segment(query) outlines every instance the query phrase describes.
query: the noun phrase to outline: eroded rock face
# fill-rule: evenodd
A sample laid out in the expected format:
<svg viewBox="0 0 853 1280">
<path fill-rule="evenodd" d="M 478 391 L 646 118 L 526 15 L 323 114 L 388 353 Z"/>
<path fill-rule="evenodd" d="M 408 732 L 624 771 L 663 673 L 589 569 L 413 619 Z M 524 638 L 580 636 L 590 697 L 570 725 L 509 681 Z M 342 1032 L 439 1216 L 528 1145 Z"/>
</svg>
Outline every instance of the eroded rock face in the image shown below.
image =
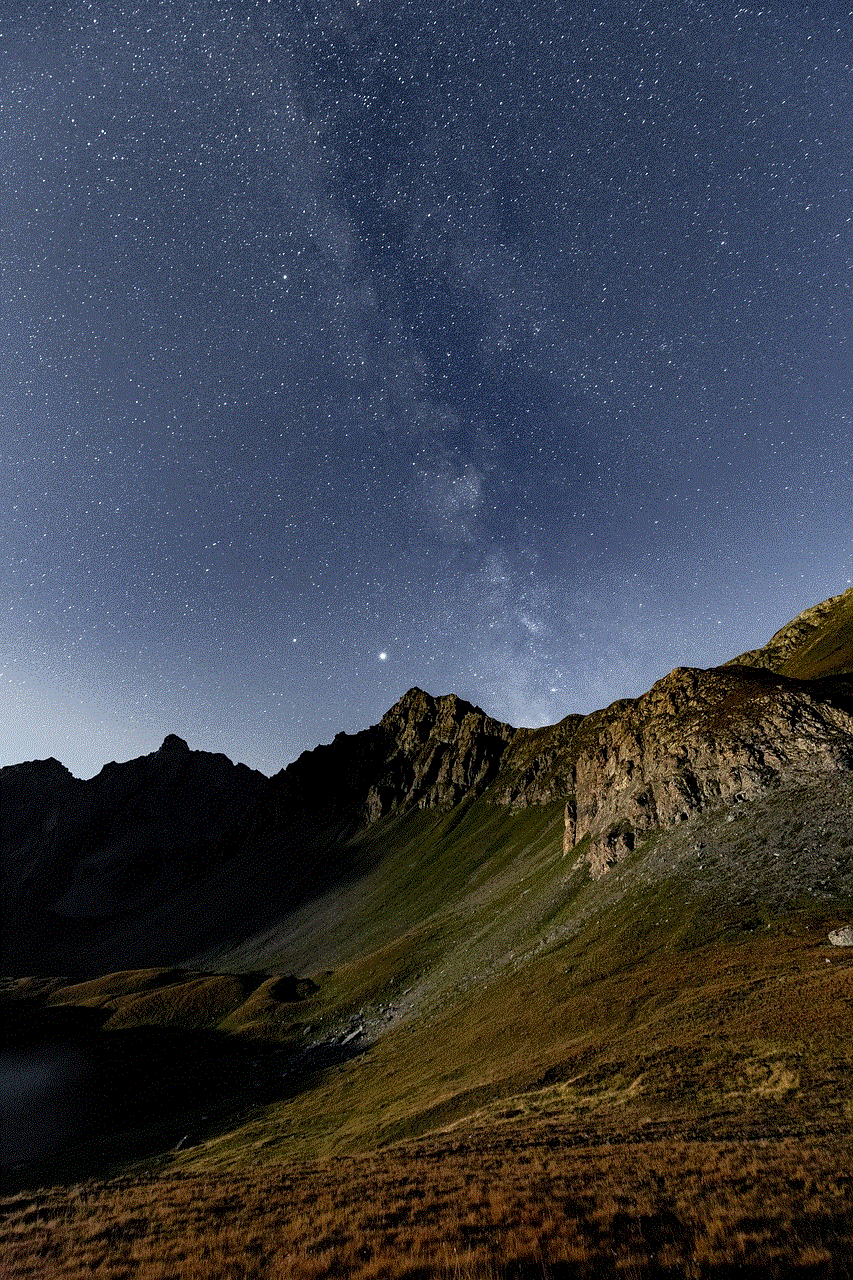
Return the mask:
<svg viewBox="0 0 853 1280">
<path fill-rule="evenodd" d="M 764 650 L 712 671 L 677 668 L 639 699 L 622 700 L 588 716 L 570 715 L 556 725 L 538 729 L 513 729 L 452 694 L 436 698 L 414 687 L 371 729 L 306 754 L 280 776 L 284 810 L 319 787 L 326 794 L 330 777 L 335 777 L 338 804 L 346 788 L 346 809 L 355 825 L 417 808 L 449 809 L 467 797 L 483 795 L 487 801 L 515 809 L 561 802 L 565 805 L 564 852 L 568 855 L 582 841 L 594 876 L 602 875 L 655 829 L 672 827 L 711 805 L 744 801 L 784 781 L 853 769 L 853 690 L 848 676 L 796 680 L 771 668 L 843 621 L 850 601 L 848 592 L 808 611 L 770 641 L 774 661 L 763 662 Z"/>
<path fill-rule="evenodd" d="M 600 877 L 654 830 L 672 827 L 712 805 L 744 801 L 788 780 L 853 769 L 853 719 L 847 680 L 797 681 L 763 668 L 728 666 L 711 670 L 677 668 L 639 699 L 621 701 L 588 716 L 570 716 L 550 728 L 513 730 L 452 695 L 437 699 L 414 688 L 377 725 L 373 777 L 362 811 L 367 822 L 415 807 L 450 808 L 465 797 L 484 793 L 488 801 L 515 809 L 561 801 L 565 803 L 564 853 L 568 855 L 582 841 L 593 874 Z"/>
<path fill-rule="evenodd" d="M 517 731 L 490 718 L 484 712 L 454 695 L 435 697 L 416 687 L 408 691 L 385 715 L 377 725 L 353 734 L 339 733 L 331 743 L 306 752 L 272 779 L 268 793 L 254 814 L 252 826 L 247 831 L 247 850 L 282 842 L 283 853 L 292 838 L 294 821 L 302 831 L 315 825 L 318 817 L 335 826 L 342 839 L 358 828 L 387 816 L 419 808 L 449 809 L 464 798 L 481 794 L 496 776 L 503 753 Z"/>
<path fill-rule="evenodd" d="M 594 876 L 602 875 L 653 829 L 670 827 L 713 804 L 748 799 L 785 779 L 853 769 L 853 716 L 825 696 L 826 691 L 757 670 L 730 668 L 702 671 L 680 668 L 669 674 L 640 699 L 588 716 L 573 740 L 573 783 L 566 803 L 564 849 L 567 853 L 586 836 L 590 837 L 587 856 Z"/>
<path fill-rule="evenodd" d="M 369 788 L 364 805 L 366 821 L 373 822 L 388 814 L 416 808 L 450 809 L 464 797 L 481 794 L 496 776 L 504 753 L 516 730 L 489 717 L 482 711 L 454 695 L 436 698 L 415 687 L 387 712 L 377 728 L 384 741 L 384 756 L 377 779 Z"/>
<path fill-rule="evenodd" d="M 523 728 L 516 731 L 502 760 L 500 772 L 490 796 L 492 802 L 508 806 L 514 810 L 561 801 L 573 790 L 574 743 L 586 717 L 577 714 L 566 717 L 556 725 L 535 729 Z"/>
<path fill-rule="evenodd" d="M 848 925 L 832 931 L 828 934 L 828 939 L 831 944 L 835 946 L 853 946 L 853 926 Z"/>
</svg>

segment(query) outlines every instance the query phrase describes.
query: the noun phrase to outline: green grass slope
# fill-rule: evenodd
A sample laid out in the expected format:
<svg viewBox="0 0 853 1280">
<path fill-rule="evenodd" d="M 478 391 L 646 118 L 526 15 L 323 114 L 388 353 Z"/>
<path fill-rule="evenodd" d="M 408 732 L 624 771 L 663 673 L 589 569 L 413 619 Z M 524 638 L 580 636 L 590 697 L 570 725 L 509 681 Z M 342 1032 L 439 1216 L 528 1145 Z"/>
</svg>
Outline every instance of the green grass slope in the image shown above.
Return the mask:
<svg viewBox="0 0 853 1280">
<path fill-rule="evenodd" d="M 146 1056 L 146 1028 L 154 1034 L 151 1062 L 171 1084 L 162 1100 L 180 1099 L 179 1113 L 159 1114 L 137 1063 L 128 1078 L 148 1101 L 134 1124 L 125 1099 L 115 1108 L 122 1132 L 102 1128 L 42 1171 L 45 1177 L 102 1173 L 155 1167 L 234 1171 L 261 1162 L 341 1156 L 464 1126 L 488 1129 L 516 1120 L 643 1125 L 713 1114 L 731 1126 L 768 1124 L 844 1126 L 853 1121 L 853 956 L 827 944 L 827 930 L 847 920 L 853 903 L 849 780 L 839 779 L 819 793 L 802 786 L 706 813 L 638 848 L 608 876 L 592 882 L 577 853 L 562 855 L 560 805 L 511 813 L 481 798 L 445 814 L 422 810 L 379 823 L 356 836 L 351 856 L 368 869 L 360 880 L 297 908 L 289 918 L 228 950 L 196 957 L 191 968 L 123 972 L 82 982 L 19 982 L 9 995 L 57 1010 L 71 1006 L 101 1011 L 97 1042 L 112 1064 L 129 1054 Z M 186 1070 L 204 1078 L 204 1053 L 216 1088 L 202 1090 L 196 1103 L 182 1081 Z M 110 1088 L 122 1089 L 122 1074 L 107 1073 Z"/>
<path fill-rule="evenodd" d="M 780 629 L 765 646 L 732 660 L 735 664 L 761 666 L 797 679 L 815 679 L 853 673 L 853 587 L 807 610 Z"/>
</svg>

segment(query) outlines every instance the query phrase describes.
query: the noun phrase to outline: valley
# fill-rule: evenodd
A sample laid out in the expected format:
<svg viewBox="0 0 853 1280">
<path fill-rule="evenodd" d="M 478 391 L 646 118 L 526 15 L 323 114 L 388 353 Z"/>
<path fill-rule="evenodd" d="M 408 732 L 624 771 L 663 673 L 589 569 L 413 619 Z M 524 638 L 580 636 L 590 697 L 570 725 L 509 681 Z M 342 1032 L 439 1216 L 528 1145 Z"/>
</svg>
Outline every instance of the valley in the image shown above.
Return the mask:
<svg viewBox="0 0 853 1280">
<path fill-rule="evenodd" d="M 849 1276 L 853 1250 L 853 949 L 828 941 L 853 915 L 853 591 L 797 618 L 764 648 L 711 673 L 678 668 L 642 698 L 541 730 L 511 730 L 457 699 L 410 691 L 376 727 L 308 753 L 272 780 L 168 738 L 159 752 L 79 784 L 54 761 L 3 769 L 4 918 L 11 965 L 1 991 L 11 1050 L 35 1063 L 52 1051 L 75 1055 L 34 1103 L 69 1119 L 29 1138 L 6 1159 L 3 1250 L 9 1277 L 348 1277 Z"/>
</svg>

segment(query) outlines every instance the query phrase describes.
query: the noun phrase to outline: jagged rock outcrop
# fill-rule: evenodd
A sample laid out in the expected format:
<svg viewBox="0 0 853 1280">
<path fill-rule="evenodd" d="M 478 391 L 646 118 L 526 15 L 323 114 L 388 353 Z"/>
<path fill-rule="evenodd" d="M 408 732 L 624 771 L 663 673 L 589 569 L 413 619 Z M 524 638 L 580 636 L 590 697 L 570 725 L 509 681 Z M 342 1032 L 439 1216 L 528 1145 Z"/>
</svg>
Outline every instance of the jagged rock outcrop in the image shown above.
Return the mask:
<svg viewBox="0 0 853 1280">
<path fill-rule="evenodd" d="M 450 809 L 463 798 L 481 794 L 497 774 L 504 752 L 516 733 L 514 729 L 489 717 L 482 711 L 454 695 L 435 698 L 418 688 L 412 688 L 387 712 L 378 726 L 385 748 L 381 772 L 368 790 L 364 807 L 365 818 L 372 823 L 387 814 L 418 808 Z"/>
<path fill-rule="evenodd" d="M 730 666 L 709 670 L 677 668 L 637 700 L 621 700 L 586 717 L 573 716 L 548 729 L 518 730 L 505 754 L 488 800 L 516 808 L 565 800 L 564 854 L 582 842 L 593 875 L 601 875 L 654 830 L 673 826 L 711 805 L 745 800 L 782 781 L 853 769 L 853 705 L 850 681 L 842 677 L 808 682 L 786 678 L 764 668 Z"/>
<path fill-rule="evenodd" d="M 413 687 L 385 714 L 379 724 L 354 734 L 339 733 L 332 742 L 305 752 L 272 779 L 268 792 L 252 817 L 251 841 L 275 841 L 277 832 L 287 835 L 297 815 L 301 826 L 313 826 L 318 819 L 342 835 L 386 816 L 418 808 L 450 809 L 464 797 L 481 794 L 497 774 L 502 756 L 517 730 L 488 717 L 484 712 L 454 695 L 434 696 Z"/>
<path fill-rule="evenodd" d="M 452 696 L 436 699 L 416 688 L 405 695 L 377 726 L 381 739 L 374 762 L 379 774 L 367 792 L 363 814 L 368 821 L 415 807 L 450 808 L 465 796 L 484 794 L 489 801 L 516 809 L 560 801 L 565 803 L 565 854 L 582 841 L 593 875 L 601 875 L 655 829 L 673 826 L 711 805 L 746 800 L 783 781 L 853 769 L 853 722 L 850 680 L 840 678 L 806 681 L 787 678 L 763 666 L 730 665 L 708 671 L 678 667 L 639 699 L 621 700 L 588 716 L 570 715 L 553 727 L 514 730 Z M 834 609 L 811 611 L 823 623 L 837 616 L 838 596 Z M 813 641 L 817 633 L 811 620 L 797 634 Z"/>
<path fill-rule="evenodd" d="M 853 680 L 841 673 L 853 670 L 853 590 L 808 610 L 776 634 L 767 646 L 716 670 L 675 669 L 638 700 L 621 700 L 586 717 L 570 716 L 551 728 L 518 731 L 506 752 L 488 799 L 515 808 L 548 803 L 561 797 L 565 800 L 565 854 L 581 843 L 594 875 L 601 875 L 655 829 L 671 827 L 713 804 L 744 800 L 782 782 L 853 769 Z M 779 669 L 816 671 L 821 678 L 804 679 L 782 674 Z"/>
<path fill-rule="evenodd" d="M 489 795 L 491 801 L 516 810 L 530 806 L 540 806 L 564 799 L 573 788 L 573 743 L 586 717 L 573 713 L 555 725 L 535 729 L 523 728 L 516 731 L 502 760 L 499 775 Z"/>
<path fill-rule="evenodd" d="M 588 717 L 573 741 L 573 785 L 566 803 L 564 849 L 567 853 L 588 835 L 587 855 L 593 875 L 601 875 L 655 828 L 671 827 L 713 804 L 746 800 L 783 781 L 853 769 L 853 717 L 819 685 L 808 686 L 759 669 L 731 668 L 707 671 L 679 668 L 657 683 L 647 695 Z"/>
</svg>

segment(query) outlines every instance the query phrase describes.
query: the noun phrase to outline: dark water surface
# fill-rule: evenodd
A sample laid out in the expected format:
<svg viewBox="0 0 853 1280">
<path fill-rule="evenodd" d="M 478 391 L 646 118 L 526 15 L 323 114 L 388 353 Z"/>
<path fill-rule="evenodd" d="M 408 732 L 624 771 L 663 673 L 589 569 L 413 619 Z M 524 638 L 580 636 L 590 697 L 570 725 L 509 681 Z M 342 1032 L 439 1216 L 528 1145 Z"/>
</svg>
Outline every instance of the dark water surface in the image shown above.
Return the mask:
<svg viewBox="0 0 853 1280">
<path fill-rule="evenodd" d="M 0 1109 L 3 1119 L 0 1149 L 3 1164 L 42 1158 L 59 1153 L 64 1145 L 80 1137 L 91 1127 L 93 1070 L 89 1053 L 80 1045 L 64 1044 L 21 1048 L 0 1052 Z"/>
</svg>

